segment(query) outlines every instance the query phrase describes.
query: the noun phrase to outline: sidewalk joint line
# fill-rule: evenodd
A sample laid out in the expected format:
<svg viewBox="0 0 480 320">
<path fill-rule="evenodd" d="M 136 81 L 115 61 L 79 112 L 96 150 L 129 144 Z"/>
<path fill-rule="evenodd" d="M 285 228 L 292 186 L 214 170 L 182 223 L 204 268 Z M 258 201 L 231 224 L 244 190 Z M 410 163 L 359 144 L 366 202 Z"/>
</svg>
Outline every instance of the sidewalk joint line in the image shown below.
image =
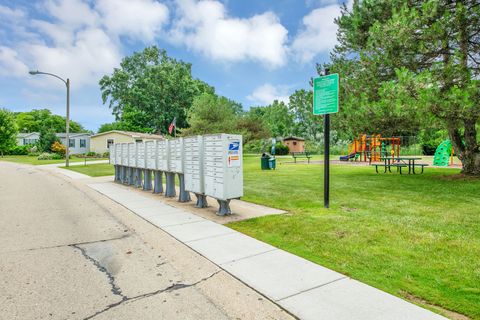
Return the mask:
<svg viewBox="0 0 480 320">
<path fill-rule="evenodd" d="M 279 302 L 286 299 L 299 295 L 312 290 L 323 287 L 338 281 L 349 278 L 346 276 L 342 276 L 342 277 L 317 286 L 304 290 L 301 291 L 296 293 L 282 298 L 275 301 Z"/>
<path fill-rule="evenodd" d="M 167 232 L 168 234 L 168 231 L 163 228 L 166 228 L 171 227 L 184 225 L 188 224 L 192 224 L 196 223 L 205 222 L 201 220 L 199 221 L 194 221 L 179 223 L 170 225 L 160 226 L 156 226 L 159 228 Z M 151 222 L 152 224 L 156 225 L 155 223 Z"/>
<path fill-rule="evenodd" d="M 230 263 L 235 262 L 241 261 L 246 259 L 261 255 L 267 253 L 279 250 L 281 249 L 275 248 L 262 252 L 258 253 L 244 257 L 233 260 L 219 264 L 221 266 L 223 266 Z"/>
<path fill-rule="evenodd" d="M 226 233 L 218 234 L 201 238 L 196 239 L 192 240 L 184 241 L 184 243 L 188 245 L 188 244 L 192 242 L 204 240 L 214 238 L 225 236 L 228 235 L 236 233 L 232 230 L 233 231 L 226 231 Z"/>
</svg>

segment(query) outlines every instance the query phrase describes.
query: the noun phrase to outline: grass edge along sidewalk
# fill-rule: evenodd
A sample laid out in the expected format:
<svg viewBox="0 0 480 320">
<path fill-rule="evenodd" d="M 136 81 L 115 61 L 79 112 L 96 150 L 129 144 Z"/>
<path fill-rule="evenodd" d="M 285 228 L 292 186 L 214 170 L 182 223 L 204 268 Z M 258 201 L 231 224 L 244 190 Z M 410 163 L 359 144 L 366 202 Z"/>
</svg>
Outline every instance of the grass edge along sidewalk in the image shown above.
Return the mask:
<svg viewBox="0 0 480 320">
<path fill-rule="evenodd" d="M 264 217 L 229 224 L 230 227 L 280 248 L 350 276 L 356 279 L 445 315 L 452 316 L 447 309 L 480 320 L 480 232 L 480 197 L 480 179 L 461 179 L 456 175 L 460 170 L 431 169 L 422 176 L 379 175 L 371 172 L 371 168 L 345 165 L 332 166 L 332 208 L 328 210 L 323 209 L 323 171 L 321 166 L 284 164 L 277 166 L 277 171 L 260 171 L 256 160 L 245 159 L 245 193 L 244 200 L 289 211 L 289 215 Z"/>
<path fill-rule="evenodd" d="M 292 160 L 278 158 L 279 164 L 276 171 L 261 171 L 258 157 L 244 157 L 245 195 L 244 200 L 285 210 L 291 214 L 258 218 L 228 225 L 234 229 L 302 257 L 350 276 L 356 279 L 442 314 L 455 318 L 447 309 L 480 320 L 480 262 L 478 258 L 480 251 L 480 198 L 480 180 L 465 180 L 454 178 L 459 171 L 452 169 L 430 169 L 422 176 L 378 175 L 368 167 L 341 165 L 332 166 L 332 208 L 327 211 L 323 209 L 322 201 L 322 167 L 318 165 L 295 164 L 284 164 Z M 68 168 L 81 173 L 101 175 L 99 166 L 103 167 L 105 174 L 113 175 L 113 168 L 106 163 Z"/>
<path fill-rule="evenodd" d="M 104 163 L 88 164 L 88 161 L 86 166 L 82 165 L 73 166 L 67 167 L 63 166 L 59 168 L 66 169 L 73 171 L 93 177 L 108 176 L 113 176 L 114 174 L 114 170 L 113 166 L 108 163 Z"/>
<path fill-rule="evenodd" d="M 13 156 L 5 155 L 4 157 L 0 157 L 0 161 L 4 161 L 17 163 L 24 164 L 37 165 L 58 164 L 65 163 L 65 159 L 45 160 L 38 160 L 38 156 L 18 155 Z M 71 163 L 84 162 L 85 160 L 84 158 L 80 158 L 73 156 L 69 159 Z M 87 158 L 87 162 L 89 161 L 108 160 L 108 158 Z"/>
</svg>

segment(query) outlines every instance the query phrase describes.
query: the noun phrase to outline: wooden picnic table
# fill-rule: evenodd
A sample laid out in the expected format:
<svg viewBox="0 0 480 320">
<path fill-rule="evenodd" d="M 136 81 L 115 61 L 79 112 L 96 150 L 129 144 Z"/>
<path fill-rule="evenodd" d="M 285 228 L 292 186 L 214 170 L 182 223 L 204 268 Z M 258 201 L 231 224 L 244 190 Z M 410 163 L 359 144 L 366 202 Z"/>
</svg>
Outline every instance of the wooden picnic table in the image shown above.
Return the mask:
<svg viewBox="0 0 480 320">
<path fill-rule="evenodd" d="M 375 164 L 371 164 L 376 167 L 376 171 L 378 174 L 378 166 L 382 166 L 385 174 L 388 170 L 391 174 L 391 168 L 394 167 L 402 174 L 402 168 L 408 167 L 408 174 L 416 174 L 415 167 L 421 166 L 421 173 L 425 172 L 424 171 L 424 167 L 429 165 L 427 164 L 419 164 L 414 162 L 423 159 L 419 157 L 381 157 L 380 159 L 385 162 L 383 165 Z"/>
</svg>

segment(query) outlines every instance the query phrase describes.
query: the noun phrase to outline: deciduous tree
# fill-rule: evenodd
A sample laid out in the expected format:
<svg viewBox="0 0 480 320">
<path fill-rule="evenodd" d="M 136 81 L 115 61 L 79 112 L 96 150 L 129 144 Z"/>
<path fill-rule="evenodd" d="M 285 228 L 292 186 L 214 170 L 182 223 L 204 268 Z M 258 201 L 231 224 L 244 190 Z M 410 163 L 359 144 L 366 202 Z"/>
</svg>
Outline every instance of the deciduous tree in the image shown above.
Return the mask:
<svg viewBox="0 0 480 320">
<path fill-rule="evenodd" d="M 25 112 L 17 112 L 15 117 L 17 125 L 20 132 L 39 132 L 43 130 L 52 130 L 58 133 L 65 132 L 66 128 L 65 117 L 53 114 L 47 109 L 43 109 L 35 110 Z M 80 123 L 70 120 L 70 132 L 75 133 L 82 132 L 86 131 Z"/>
<path fill-rule="evenodd" d="M 16 145 L 16 136 L 18 132 L 13 113 L 5 109 L 0 109 L 0 154 L 3 158 L 4 153 L 5 153 L 9 150 Z"/>
<path fill-rule="evenodd" d="M 105 75 L 99 82 L 102 94 L 103 103 L 108 104 L 116 118 L 129 130 L 135 130 L 147 132 L 166 133 L 169 125 L 173 118 L 177 117 L 177 128 L 188 128 L 187 113 L 191 106 L 195 97 L 205 92 L 213 93 L 214 89 L 205 83 L 192 77 L 191 70 L 191 64 L 169 57 L 165 51 L 153 46 L 136 53 L 123 59 L 119 68 L 115 69 L 111 75 Z"/>
</svg>

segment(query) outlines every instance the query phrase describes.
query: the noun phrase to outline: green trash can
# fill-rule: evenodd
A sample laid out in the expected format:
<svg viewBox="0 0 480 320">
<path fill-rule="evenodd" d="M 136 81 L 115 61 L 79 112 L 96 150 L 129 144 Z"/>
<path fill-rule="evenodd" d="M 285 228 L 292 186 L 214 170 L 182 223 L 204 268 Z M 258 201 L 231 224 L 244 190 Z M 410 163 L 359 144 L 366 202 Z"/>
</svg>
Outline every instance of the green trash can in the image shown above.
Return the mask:
<svg viewBox="0 0 480 320">
<path fill-rule="evenodd" d="M 270 170 L 269 159 L 270 161 L 270 156 L 264 153 L 261 158 L 261 170 Z"/>
<path fill-rule="evenodd" d="M 276 169 L 276 158 L 270 158 L 268 161 L 269 169 L 274 170 Z"/>
</svg>

